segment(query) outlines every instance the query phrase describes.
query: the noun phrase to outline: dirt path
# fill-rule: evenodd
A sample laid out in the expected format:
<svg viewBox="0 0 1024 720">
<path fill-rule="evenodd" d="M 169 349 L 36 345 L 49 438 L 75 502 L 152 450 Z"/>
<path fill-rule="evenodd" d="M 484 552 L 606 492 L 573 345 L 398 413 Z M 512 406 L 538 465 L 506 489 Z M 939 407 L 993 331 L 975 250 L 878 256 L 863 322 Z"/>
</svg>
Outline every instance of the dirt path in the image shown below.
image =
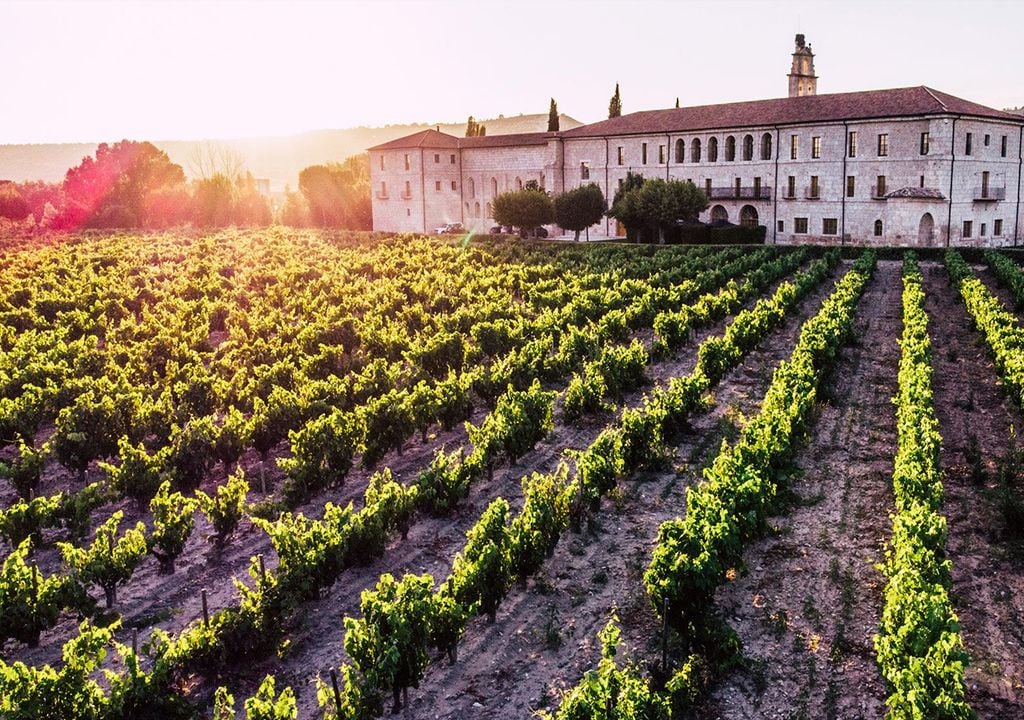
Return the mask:
<svg viewBox="0 0 1024 720">
<path fill-rule="evenodd" d="M 554 708 L 563 689 L 574 684 L 599 658 L 596 636 L 614 608 L 618 608 L 628 655 L 642 661 L 657 655 L 657 622 L 641 584 L 660 522 L 678 515 L 685 502 L 685 489 L 699 477 L 699 467 L 690 461 L 719 442 L 738 412 L 753 412 L 768 382 L 771 367 L 791 352 L 801 322 L 815 312 L 833 285 L 829 280 L 721 384 L 718 403 L 711 412 L 697 419 L 694 430 L 676 449 L 676 464 L 672 471 L 645 474 L 624 482 L 619 492 L 604 501 L 596 528 L 563 538 L 540 574 L 525 588 L 514 588 L 503 604 L 493 626 L 478 618 L 470 625 L 460 646 L 459 664 L 451 667 L 440 661 L 429 668 L 421 690 L 412 693 L 407 717 L 462 718 L 466 717 L 525 718 L 538 708 Z M 697 342 L 680 351 L 676 375 L 692 371 Z M 713 331 L 719 334 L 726 323 L 720 323 Z M 697 338 L 698 342 L 711 333 L 707 331 Z"/>
<path fill-rule="evenodd" d="M 1006 524 L 994 501 L 996 463 L 1010 445 L 1011 429 L 1024 430 L 1024 414 L 1006 398 L 982 336 L 972 328 L 964 303 L 950 287 L 943 267 L 928 263 L 924 268 L 933 352 L 935 407 L 943 440 L 942 455 L 946 496 L 943 508 L 949 527 L 947 550 L 953 566 L 953 600 L 960 619 L 963 640 L 972 662 L 967 671 L 967 699 L 980 718 L 1024 718 L 1024 629 L 1020 623 L 1024 613 L 1024 573 L 1019 552 L 1005 535 Z"/>
<path fill-rule="evenodd" d="M 773 533 L 749 547 L 739 579 L 719 589 L 717 601 L 723 616 L 739 634 L 749 663 L 721 681 L 698 716 L 704 718 L 883 718 L 885 686 L 877 668 L 872 640 L 880 619 L 884 578 L 873 566 L 883 558 L 883 545 L 892 532 L 887 511 L 892 507 L 891 476 L 896 437 L 894 409 L 890 401 L 895 393 L 899 352 L 897 340 L 902 329 L 900 263 L 881 261 L 858 306 L 852 341 L 841 350 L 836 367 L 820 395 L 817 415 L 810 427 L 806 446 L 797 454 L 791 511 L 774 519 Z"/>
</svg>

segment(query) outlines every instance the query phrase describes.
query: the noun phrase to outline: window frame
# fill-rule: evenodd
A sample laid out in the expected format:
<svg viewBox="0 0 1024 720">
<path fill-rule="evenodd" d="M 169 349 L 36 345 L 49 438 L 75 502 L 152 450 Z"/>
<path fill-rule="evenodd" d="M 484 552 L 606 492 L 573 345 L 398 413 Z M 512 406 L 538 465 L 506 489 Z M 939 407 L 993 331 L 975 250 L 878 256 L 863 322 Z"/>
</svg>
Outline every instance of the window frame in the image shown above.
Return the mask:
<svg viewBox="0 0 1024 720">
<path fill-rule="evenodd" d="M 808 234 L 809 224 L 809 219 L 806 217 L 794 217 L 794 227 L 793 234 L 801 234 L 805 235 Z"/>
<path fill-rule="evenodd" d="M 811 155 L 812 159 L 821 159 L 821 136 L 812 136 L 812 146 Z"/>
</svg>

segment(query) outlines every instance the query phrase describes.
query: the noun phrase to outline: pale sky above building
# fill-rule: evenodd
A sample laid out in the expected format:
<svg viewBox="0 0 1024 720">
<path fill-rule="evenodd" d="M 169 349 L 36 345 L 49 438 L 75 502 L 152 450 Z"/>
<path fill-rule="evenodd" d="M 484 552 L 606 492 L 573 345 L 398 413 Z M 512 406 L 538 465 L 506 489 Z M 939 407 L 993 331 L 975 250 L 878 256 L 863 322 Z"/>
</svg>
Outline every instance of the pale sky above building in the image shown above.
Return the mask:
<svg viewBox="0 0 1024 720">
<path fill-rule="evenodd" d="M 784 96 L 795 33 L 803 32 L 815 51 L 820 94 L 923 84 L 996 108 L 1023 105 L 1024 2 L 1017 0 L 780 0 L 644 1 L 557 0 L 533 1 L 447 0 L 279 2 L 93 1 L 31 2 L 0 0 L 0 52 L 5 68 L 0 101 L 0 143 L 242 137 L 287 134 L 314 129 L 412 122 L 462 121 L 470 114 L 479 118 L 545 112 L 553 96 L 561 111 L 587 123 L 605 118 L 615 82 L 620 83 L 624 112 L 673 106 L 677 95 L 684 106 Z"/>
</svg>

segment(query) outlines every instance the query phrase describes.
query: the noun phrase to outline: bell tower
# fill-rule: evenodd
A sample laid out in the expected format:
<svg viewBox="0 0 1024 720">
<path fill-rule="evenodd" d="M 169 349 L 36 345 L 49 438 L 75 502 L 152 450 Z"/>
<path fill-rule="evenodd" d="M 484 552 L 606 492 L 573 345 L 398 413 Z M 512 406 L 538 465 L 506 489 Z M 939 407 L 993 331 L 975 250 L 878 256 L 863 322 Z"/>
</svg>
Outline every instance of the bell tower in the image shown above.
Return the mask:
<svg viewBox="0 0 1024 720">
<path fill-rule="evenodd" d="M 792 64 L 791 71 L 788 76 L 789 82 L 789 97 L 795 97 L 809 95 L 816 95 L 816 77 L 814 67 L 814 55 L 810 45 L 805 43 L 805 35 L 797 34 L 795 40 L 795 50 L 792 56 Z"/>
</svg>

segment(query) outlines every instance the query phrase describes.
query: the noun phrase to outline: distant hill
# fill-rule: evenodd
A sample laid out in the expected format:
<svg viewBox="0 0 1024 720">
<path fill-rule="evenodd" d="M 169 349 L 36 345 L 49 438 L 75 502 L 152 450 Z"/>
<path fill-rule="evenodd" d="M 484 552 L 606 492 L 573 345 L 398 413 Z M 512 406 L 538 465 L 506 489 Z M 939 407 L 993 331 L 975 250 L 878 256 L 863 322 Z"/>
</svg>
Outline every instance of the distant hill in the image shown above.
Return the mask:
<svg viewBox="0 0 1024 720">
<path fill-rule="evenodd" d="M 359 127 L 350 129 L 320 130 L 288 136 L 246 139 L 228 139 L 211 141 L 238 153 L 256 178 L 270 178 L 272 191 L 282 191 L 287 184 L 296 190 L 299 171 L 310 165 L 328 162 L 339 162 L 372 146 L 428 128 L 435 127 L 446 133 L 463 136 L 466 122 L 392 125 L 376 128 Z M 0 180 L 24 181 L 29 180 L 60 181 L 70 167 L 77 165 L 83 157 L 93 154 L 98 143 L 68 143 L 64 144 L 40 144 L 0 145 Z M 543 131 L 547 128 L 547 113 L 479 120 L 486 126 L 488 136 Z M 167 153 L 173 162 L 180 164 L 188 176 L 198 148 L 209 141 L 171 141 L 152 141 Z M 563 114 L 560 118 L 560 129 L 565 130 L 581 125 L 580 121 Z M 116 142 L 122 138 L 109 138 L 107 142 Z"/>
</svg>

